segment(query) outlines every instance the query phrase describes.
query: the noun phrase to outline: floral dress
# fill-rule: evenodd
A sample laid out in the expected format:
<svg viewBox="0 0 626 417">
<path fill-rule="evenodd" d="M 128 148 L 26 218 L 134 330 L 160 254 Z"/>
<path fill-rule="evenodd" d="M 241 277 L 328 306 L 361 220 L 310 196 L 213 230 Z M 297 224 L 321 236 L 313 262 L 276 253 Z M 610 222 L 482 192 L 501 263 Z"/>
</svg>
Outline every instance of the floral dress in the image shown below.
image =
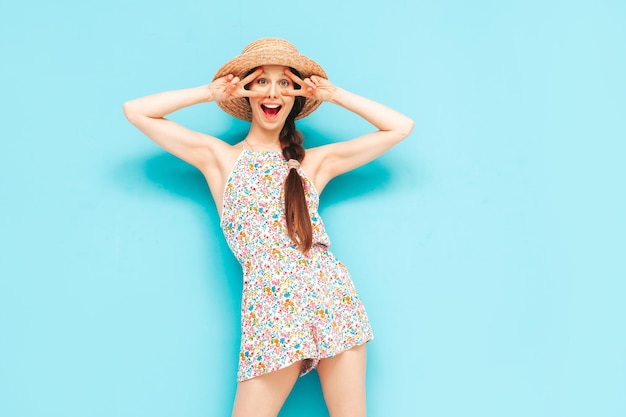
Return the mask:
<svg viewBox="0 0 626 417">
<path fill-rule="evenodd" d="M 287 234 L 284 212 L 284 182 L 288 172 L 287 163 L 279 151 L 255 152 L 243 149 L 225 186 L 221 224 L 222 230 L 231 249 L 243 268 L 243 291 L 241 311 L 241 346 L 239 360 L 238 380 L 242 381 L 286 367 L 298 361 L 302 361 L 301 376 L 313 369 L 321 359 L 330 357 L 371 340 L 373 335 L 365 310 L 350 278 L 348 270 L 328 249 L 330 242 L 318 213 L 319 195 L 301 167 L 298 171 L 302 177 L 313 230 L 313 246 L 306 254 L 300 252 Z"/>
</svg>

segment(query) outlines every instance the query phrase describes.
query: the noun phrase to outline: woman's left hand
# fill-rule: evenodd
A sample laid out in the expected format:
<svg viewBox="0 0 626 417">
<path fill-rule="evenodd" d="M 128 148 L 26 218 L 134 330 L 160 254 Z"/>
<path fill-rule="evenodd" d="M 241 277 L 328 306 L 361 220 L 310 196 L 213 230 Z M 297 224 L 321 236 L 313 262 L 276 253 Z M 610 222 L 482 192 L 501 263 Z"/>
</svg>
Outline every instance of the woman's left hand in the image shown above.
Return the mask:
<svg viewBox="0 0 626 417">
<path fill-rule="evenodd" d="M 309 78 L 302 79 L 296 75 L 292 73 L 289 69 L 285 69 L 285 73 L 293 82 L 301 87 L 301 89 L 297 89 L 291 88 L 280 91 L 282 95 L 291 96 L 299 96 L 308 97 L 323 101 L 330 101 L 337 89 L 336 86 L 326 79 L 316 75 L 313 75 Z"/>
</svg>

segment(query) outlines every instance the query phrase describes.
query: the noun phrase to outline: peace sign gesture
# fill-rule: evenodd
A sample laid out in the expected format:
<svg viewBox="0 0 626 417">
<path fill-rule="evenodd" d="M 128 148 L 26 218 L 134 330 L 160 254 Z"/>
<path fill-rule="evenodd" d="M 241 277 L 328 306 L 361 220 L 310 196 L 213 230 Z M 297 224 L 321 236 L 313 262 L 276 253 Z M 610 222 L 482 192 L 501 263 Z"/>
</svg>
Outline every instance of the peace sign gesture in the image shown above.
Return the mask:
<svg viewBox="0 0 626 417">
<path fill-rule="evenodd" d="M 211 91 L 212 100 L 217 102 L 230 100 L 242 97 L 263 97 L 265 93 L 247 90 L 244 87 L 252 81 L 264 71 L 261 67 L 242 79 L 231 74 L 218 78 L 208 85 L 208 89 Z"/>
<path fill-rule="evenodd" d="M 293 82 L 301 87 L 301 89 L 286 89 L 281 91 L 281 94 L 287 96 L 299 96 L 308 97 L 323 101 L 330 101 L 338 88 L 326 79 L 316 75 L 302 79 L 293 73 L 289 69 L 285 69 L 284 72 Z"/>
</svg>

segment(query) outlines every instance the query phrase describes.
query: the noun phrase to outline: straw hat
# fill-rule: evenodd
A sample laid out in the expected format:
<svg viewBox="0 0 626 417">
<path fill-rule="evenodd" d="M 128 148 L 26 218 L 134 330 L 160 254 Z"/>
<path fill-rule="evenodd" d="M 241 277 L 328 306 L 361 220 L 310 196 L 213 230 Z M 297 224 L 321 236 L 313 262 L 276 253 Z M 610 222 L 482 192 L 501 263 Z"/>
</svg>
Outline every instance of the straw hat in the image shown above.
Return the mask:
<svg viewBox="0 0 626 417">
<path fill-rule="evenodd" d="M 245 75 L 251 69 L 264 65 L 278 65 L 290 67 L 296 69 L 303 79 L 315 75 L 325 78 L 328 78 L 322 67 L 312 60 L 300 54 L 294 45 L 285 40 L 276 38 L 263 38 L 250 43 L 239 56 L 235 57 L 220 68 L 215 75 L 213 80 L 231 74 L 243 79 Z M 242 97 L 217 103 L 223 110 L 239 119 L 252 121 L 252 112 L 247 99 Z M 304 107 L 295 119 L 300 119 L 310 114 L 320 105 L 322 101 L 307 98 Z"/>
</svg>

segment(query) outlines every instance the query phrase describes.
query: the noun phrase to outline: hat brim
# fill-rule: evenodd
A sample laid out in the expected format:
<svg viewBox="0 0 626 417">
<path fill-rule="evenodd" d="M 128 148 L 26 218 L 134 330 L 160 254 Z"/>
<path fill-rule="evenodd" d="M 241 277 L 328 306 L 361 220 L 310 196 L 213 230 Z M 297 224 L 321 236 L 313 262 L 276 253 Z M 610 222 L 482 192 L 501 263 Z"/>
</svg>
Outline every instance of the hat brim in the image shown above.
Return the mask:
<svg viewBox="0 0 626 417">
<path fill-rule="evenodd" d="M 327 78 L 326 73 L 321 66 L 309 58 L 296 52 L 289 51 L 287 52 L 269 48 L 258 51 L 252 51 L 238 56 L 229 61 L 218 70 L 213 79 L 214 80 L 229 74 L 242 78 L 252 69 L 265 65 L 279 65 L 293 68 L 299 72 L 302 78 L 307 78 L 313 75 Z M 248 121 L 252 121 L 252 110 L 246 98 L 236 98 L 228 101 L 218 102 L 219 107 L 228 113 L 239 119 Z M 305 104 L 296 119 L 300 119 L 309 115 L 321 105 L 322 101 L 310 98 L 306 98 Z"/>
</svg>

